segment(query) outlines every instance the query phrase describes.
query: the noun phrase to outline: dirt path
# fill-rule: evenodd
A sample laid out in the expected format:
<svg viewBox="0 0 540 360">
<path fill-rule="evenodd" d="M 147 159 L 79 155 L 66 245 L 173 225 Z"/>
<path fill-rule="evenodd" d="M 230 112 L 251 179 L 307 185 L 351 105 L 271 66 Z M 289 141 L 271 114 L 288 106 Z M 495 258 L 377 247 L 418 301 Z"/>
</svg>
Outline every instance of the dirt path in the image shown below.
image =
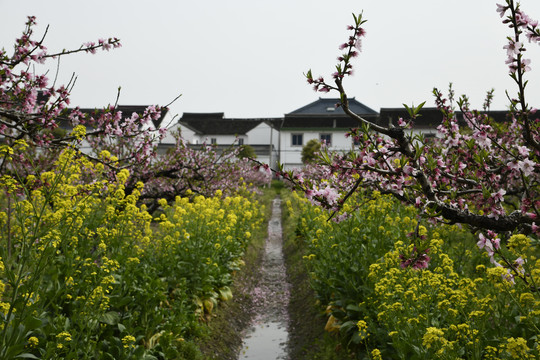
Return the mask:
<svg viewBox="0 0 540 360">
<path fill-rule="evenodd" d="M 281 200 L 277 198 L 273 200 L 271 219 L 268 225 L 268 237 L 262 262 L 259 282 L 251 293 L 254 305 L 254 319 L 243 340 L 243 347 L 240 353 L 239 360 L 281 360 L 289 359 L 286 348 L 288 339 L 288 325 L 289 321 L 287 309 L 290 295 L 290 286 L 287 281 L 282 242 L 281 205 Z"/>
</svg>

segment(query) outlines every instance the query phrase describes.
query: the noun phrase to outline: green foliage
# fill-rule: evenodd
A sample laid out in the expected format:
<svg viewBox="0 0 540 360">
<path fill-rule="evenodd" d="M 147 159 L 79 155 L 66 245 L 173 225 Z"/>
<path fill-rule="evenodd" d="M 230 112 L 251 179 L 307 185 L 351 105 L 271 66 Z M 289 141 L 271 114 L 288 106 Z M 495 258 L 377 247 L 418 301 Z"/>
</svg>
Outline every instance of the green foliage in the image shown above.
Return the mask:
<svg viewBox="0 0 540 360">
<path fill-rule="evenodd" d="M 247 158 L 251 158 L 253 159 L 257 158 L 255 151 L 253 147 L 249 145 L 240 145 L 240 149 L 238 155 L 239 158 L 243 159 Z"/>
<path fill-rule="evenodd" d="M 285 185 L 283 181 L 281 180 L 272 180 L 271 184 L 271 188 L 274 189 L 277 194 L 280 194 L 283 189 L 284 189 Z"/>
<path fill-rule="evenodd" d="M 302 149 L 301 156 L 302 162 L 305 164 L 312 163 L 317 158 L 317 154 L 320 150 L 321 148 L 321 144 L 319 140 L 315 139 L 310 139 Z"/>
</svg>

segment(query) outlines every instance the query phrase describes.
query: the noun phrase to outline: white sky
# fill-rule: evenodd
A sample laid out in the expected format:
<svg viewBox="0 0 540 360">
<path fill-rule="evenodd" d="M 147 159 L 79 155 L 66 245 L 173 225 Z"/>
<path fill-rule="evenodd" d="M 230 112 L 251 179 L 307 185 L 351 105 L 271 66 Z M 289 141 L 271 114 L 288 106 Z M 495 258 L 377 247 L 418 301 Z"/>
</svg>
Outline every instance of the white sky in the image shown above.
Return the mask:
<svg viewBox="0 0 540 360">
<path fill-rule="evenodd" d="M 101 107 L 115 101 L 118 86 L 123 87 L 119 103 L 125 105 L 167 104 L 180 93 L 184 95 L 170 108 L 175 115 L 185 112 L 225 112 L 225 117 L 279 117 L 326 95 L 314 92 L 302 76 L 310 67 L 314 74 L 330 78 L 340 51 L 338 47 L 349 35 L 345 25 L 352 23 L 351 13 L 365 12 L 367 37 L 363 41 L 363 51 L 354 63 L 356 74 L 345 82 L 349 94 L 378 112 L 381 107 L 399 107 L 427 101 L 426 106 L 434 106 L 432 87 L 446 90 L 449 82 L 453 82 L 457 94 L 467 93 L 474 107 L 481 108 L 486 90 L 496 88 L 493 109 L 505 109 L 507 105 L 505 90 L 515 95 L 515 88 L 508 74 L 503 46 L 509 33 L 496 12 L 496 2 L 488 0 L 334 0 L 152 0 L 96 0 L 90 1 L 62 0 L 0 0 L 0 46 L 10 50 L 15 38 L 21 35 L 27 14 L 37 16 L 39 36 L 50 25 L 45 45 L 52 51 L 77 47 L 84 42 L 114 36 L 121 38 L 122 48 L 94 55 L 80 54 L 62 58 L 59 79 L 65 83 L 74 71 L 78 77 L 71 104 L 83 107 Z M 540 47 L 526 43 L 532 61 L 527 94 L 529 103 L 540 108 Z M 522 0 L 522 9 L 534 19 L 540 19 L 540 0 Z M 51 62 L 50 67 L 54 70 L 57 63 Z"/>
</svg>

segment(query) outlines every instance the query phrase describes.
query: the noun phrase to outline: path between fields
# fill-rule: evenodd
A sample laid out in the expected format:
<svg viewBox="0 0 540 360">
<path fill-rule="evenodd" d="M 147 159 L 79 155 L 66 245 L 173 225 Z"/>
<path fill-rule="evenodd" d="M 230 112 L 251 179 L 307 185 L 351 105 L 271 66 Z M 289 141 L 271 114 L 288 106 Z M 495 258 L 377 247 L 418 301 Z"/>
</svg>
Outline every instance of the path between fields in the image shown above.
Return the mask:
<svg viewBox="0 0 540 360">
<path fill-rule="evenodd" d="M 287 311 L 290 293 L 290 286 L 287 281 L 282 242 L 281 205 L 281 199 L 275 198 L 272 204 L 272 215 L 268 225 L 268 237 L 266 241 L 265 250 L 262 263 L 259 282 L 252 292 L 254 307 L 254 319 L 243 340 L 243 347 L 239 356 L 239 360 L 288 360 L 287 349 L 288 333 L 287 329 L 289 320 Z"/>
</svg>

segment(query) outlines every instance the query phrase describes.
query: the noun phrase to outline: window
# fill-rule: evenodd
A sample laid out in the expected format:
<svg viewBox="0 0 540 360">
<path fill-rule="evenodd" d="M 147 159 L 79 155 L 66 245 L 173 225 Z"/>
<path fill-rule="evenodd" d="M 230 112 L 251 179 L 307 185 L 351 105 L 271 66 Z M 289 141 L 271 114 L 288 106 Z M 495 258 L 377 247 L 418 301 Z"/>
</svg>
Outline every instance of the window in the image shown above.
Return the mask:
<svg viewBox="0 0 540 360">
<path fill-rule="evenodd" d="M 243 138 L 239 138 L 238 141 L 238 145 L 243 145 L 244 143 L 244 139 Z"/>
<path fill-rule="evenodd" d="M 303 144 L 303 134 L 292 134 L 292 138 L 291 145 L 294 146 L 302 146 Z"/>
<path fill-rule="evenodd" d="M 216 138 L 212 138 L 210 139 L 211 143 L 212 144 L 217 144 L 217 139 Z"/>
<path fill-rule="evenodd" d="M 331 146 L 332 138 L 332 134 L 331 134 L 325 133 L 327 134 L 320 134 L 320 139 L 321 143 L 326 144 L 327 147 Z"/>
</svg>

